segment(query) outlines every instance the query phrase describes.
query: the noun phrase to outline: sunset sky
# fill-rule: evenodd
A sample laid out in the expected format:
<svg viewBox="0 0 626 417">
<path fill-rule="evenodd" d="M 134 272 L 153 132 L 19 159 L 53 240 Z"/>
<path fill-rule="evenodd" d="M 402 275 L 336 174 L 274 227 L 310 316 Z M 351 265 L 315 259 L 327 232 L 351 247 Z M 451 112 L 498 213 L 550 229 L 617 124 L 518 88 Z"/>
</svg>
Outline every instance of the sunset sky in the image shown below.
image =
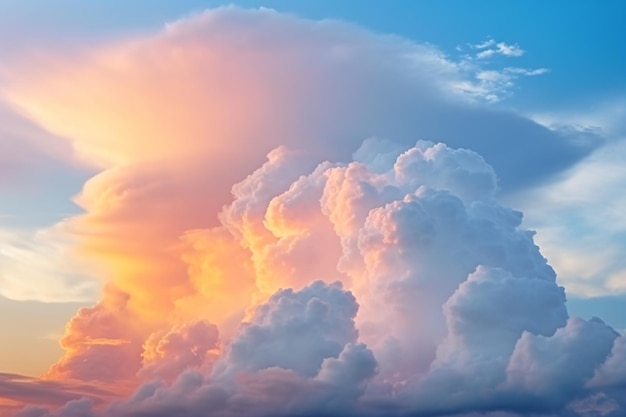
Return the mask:
<svg viewBox="0 0 626 417">
<path fill-rule="evenodd" d="M 507 416 L 626 416 L 626 242 L 626 5 L 621 1 L 399 1 L 386 3 L 370 1 L 133 1 L 0 1 L 0 396 L 0 417 L 234 416 Z"/>
</svg>

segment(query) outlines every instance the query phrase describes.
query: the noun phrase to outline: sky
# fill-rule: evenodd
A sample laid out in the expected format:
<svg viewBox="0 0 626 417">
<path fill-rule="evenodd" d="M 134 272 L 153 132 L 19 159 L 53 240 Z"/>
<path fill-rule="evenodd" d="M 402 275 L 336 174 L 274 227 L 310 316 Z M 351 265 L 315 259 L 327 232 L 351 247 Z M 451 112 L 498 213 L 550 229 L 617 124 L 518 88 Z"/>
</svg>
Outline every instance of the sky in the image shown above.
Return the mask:
<svg viewBox="0 0 626 417">
<path fill-rule="evenodd" d="M 176 1 L 39 1 L 0 2 L 0 333 L 0 414 L 14 417 L 221 416 L 618 416 L 626 415 L 626 216 L 621 208 L 626 204 L 626 57 L 623 1 L 395 2 L 388 5 L 366 1 Z"/>
</svg>

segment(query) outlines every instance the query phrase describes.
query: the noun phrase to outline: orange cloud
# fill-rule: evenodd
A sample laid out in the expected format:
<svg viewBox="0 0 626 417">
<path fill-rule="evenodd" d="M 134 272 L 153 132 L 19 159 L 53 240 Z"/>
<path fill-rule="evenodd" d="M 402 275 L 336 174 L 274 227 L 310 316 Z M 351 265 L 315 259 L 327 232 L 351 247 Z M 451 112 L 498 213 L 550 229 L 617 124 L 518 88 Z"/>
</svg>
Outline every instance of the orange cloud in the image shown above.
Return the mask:
<svg viewBox="0 0 626 417">
<path fill-rule="evenodd" d="M 314 95 L 310 79 L 324 77 L 320 68 L 308 66 L 308 52 L 283 45 L 273 46 L 274 39 L 261 40 L 262 51 L 234 25 L 224 38 L 225 27 L 213 26 L 211 13 L 169 27 L 158 35 L 106 47 L 87 54 L 47 62 L 45 74 L 32 66 L 12 81 L 8 96 L 18 107 L 51 131 L 70 139 L 79 155 L 104 170 L 88 181 L 76 201 L 86 213 L 66 221 L 64 228 L 79 239 L 77 255 L 93 261 L 94 273 L 111 283 L 97 307 L 81 311 L 70 323 L 62 343 L 67 353 L 50 371 L 47 376 L 105 380 L 130 379 L 138 369 L 141 342 L 154 331 L 193 316 L 216 322 L 237 321 L 256 293 L 255 272 L 249 262 L 250 254 L 225 232 L 185 232 L 217 224 L 216 214 L 229 197 L 230 187 L 262 160 L 264 154 L 279 143 L 310 141 L 313 154 L 320 158 L 324 147 L 316 142 L 315 133 L 303 134 L 302 121 L 311 124 L 311 103 L 294 98 Z M 99 369 L 97 355 L 102 355 L 102 366 L 112 355 L 126 358 Z M 268 12 L 266 19 L 284 19 Z M 236 12 L 230 18 L 241 19 Z M 118 338 L 118 332 L 129 338 Z"/>
<path fill-rule="evenodd" d="M 279 287 L 302 287 L 314 279 L 347 279 L 335 270 L 342 250 L 331 225 L 318 210 L 301 211 L 310 204 L 308 188 L 321 197 L 323 181 L 314 175 L 287 189 L 291 183 L 322 159 L 348 158 L 366 135 L 396 133 L 396 123 L 378 114 L 407 99 L 381 88 L 377 100 L 363 99 L 363 93 L 382 77 L 393 81 L 399 68 L 412 68 L 419 62 L 423 69 L 397 79 L 419 93 L 420 100 L 436 96 L 430 82 L 413 86 L 415 78 L 433 79 L 433 74 L 450 74 L 452 67 L 429 47 L 406 45 L 416 54 L 408 61 L 384 38 L 342 24 L 309 22 L 269 11 L 248 11 L 226 8 L 197 15 L 168 26 L 159 33 L 76 53 L 62 53 L 8 73 L 7 95 L 13 104 L 47 129 L 69 140 L 81 158 L 102 170 L 85 184 L 76 201 L 85 213 L 66 221 L 63 227 L 79 241 L 76 254 L 93 262 L 93 273 L 109 283 L 97 306 L 82 310 L 70 323 L 62 343 L 67 353 L 50 371 L 47 376 L 103 380 L 132 379 L 141 366 L 142 343 L 152 334 L 190 320 L 202 319 L 219 325 L 223 338 L 232 333 L 248 307 L 262 301 Z M 271 185 L 264 201 L 256 201 L 255 180 L 244 182 L 245 176 L 262 163 L 266 154 L 280 145 L 307 150 L 293 163 L 293 177 L 281 179 L 284 189 Z M 282 161 L 291 161 L 285 149 L 271 152 L 267 166 L 277 165 L 283 176 Z M 218 225 L 217 214 L 230 199 L 231 186 L 237 183 L 234 204 L 221 215 L 227 229 L 211 229 Z M 233 226 L 226 217 L 241 206 L 248 206 L 250 217 Z M 394 66 L 368 64 L 375 53 L 387 56 Z"/>
<path fill-rule="evenodd" d="M 179 374 L 189 368 L 196 368 L 203 367 L 205 372 L 210 370 L 212 365 L 219 353 L 218 331 L 216 326 L 204 321 L 197 321 L 178 326 L 168 331 L 161 331 L 153 334 L 145 341 L 143 356 L 143 366 L 140 372 L 142 376 L 162 378 L 171 383 Z"/>
<path fill-rule="evenodd" d="M 129 295 L 120 291 L 109 284 L 105 289 L 102 300 L 94 307 L 80 309 L 77 314 L 66 326 L 66 334 L 61 340 L 61 345 L 66 351 L 65 356 L 49 369 L 45 377 L 52 379 L 61 379 L 78 380 L 111 384 L 132 379 L 140 368 L 141 347 L 144 339 L 145 327 L 128 308 Z"/>
</svg>

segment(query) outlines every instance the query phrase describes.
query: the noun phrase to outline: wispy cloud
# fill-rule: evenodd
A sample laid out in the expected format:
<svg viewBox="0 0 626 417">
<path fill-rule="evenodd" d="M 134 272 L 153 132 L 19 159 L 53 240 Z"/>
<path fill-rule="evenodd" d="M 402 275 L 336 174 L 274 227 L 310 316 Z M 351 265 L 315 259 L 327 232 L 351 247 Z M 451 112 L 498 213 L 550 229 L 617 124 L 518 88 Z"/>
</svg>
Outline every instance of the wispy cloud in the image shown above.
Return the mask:
<svg viewBox="0 0 626 417">
<path fill-rule="evenodd" d="M 513 67 L 506 67 L 503 71 L 504 73 L 525 76 L 534 76 L 543 75 L 549 73 L 551 69 L 545 68 L 529 69 L 525 68 Z"/>
<path fill-rule="evenodd" d="M 110 399 L 113 395 L 113 393 L 102 388 L 84 383 L 79 383 L 52 381 L 20 375 L 7 373 L 0 373 L 0 400 L 8 400 L 16 404 L 27 403 L 49 406 L 56 408 L 65 405 L 70 402 L 86 397 L 90 398 L 89 403 L 94 404 L 102 403 L 106 399 Z M 23 415 L 32 415 L 33 412 L 37 411 L 38 407 L 27 407 L 27 409 L 22 411 Z M 14 413 L 20 411 L 20 407 L 8 407 L 9 412 L 11 408 Z M 34 415 L 41 415 L 46 409 L 39 409 L 39 414 Z M 27 414 L 30 410 L 31 414 Z"/>
<path fill-rule="evenodd" d="M 626 172 L 622 162 L 626 156 L 626 107 L 623 100 L 610 100 L 584 109 L 571 109 L 553 113 L 548 112 L 533 114 L 534 119 L 556 131 L 570 131 L 573 139 L 581 142 L 596 141 L 601 146 L 584 160 L 553 182 L 537 189 L 521 193 L 511 203 L 524 208 L 529 226 L 539 231 L 538 239 L 549 259 L 559 272 L 561 281 L 566 284 L 571 293 L 583 297 L 603 296 L 626 291 L 625 280 L 626 263 L 619 254 L 625 252 L 626 219 L 621 208 L 626 202 L 623 197 L 626 192 Z"/>
<path fill-rule="evenodd" d="M 72 242 L 57 227 L 46 230 L 32 231 L 13 229 L 0 229 L 0 295 L 15 300 L 36 300 L 48 302 L 58 302 L 93 301 L 97 298 L 99 283 L 86 265 L 81 265 L 71 253 Z"/>
<path fill-rule="evenodd" d="M 475 81 L 464 80 L 457 85 L 459 89 L 469 95 L 483 100 L 487 102 L 496 103 L 511 96 L 517 81 L 521 77 L 529 77 L 543 75 L 549 73 L 551 69 L 545 68 L 499 67 L 494 65 L 490 59 L 497 55 L 509 57 L 521 57 L 525 52 L 517 45 L 509 45 L 490 38 L 482 43 L 466 45 L 471 50 L 480 50 L 480 52 L 468 54 L 463 47 L 459 45 L 455 48 L 460 55 L 458 65 L 464 72 L 473 76 Z"/>
<path fill-rule="evenodd" d="M 484 59 L 493 57 L 495 55 L 501 55 L 507 57 L 520 57 L 526 52 L 516 44 L 508 44 L 504 42 L 497 42 L 492 38 L 490 38 L 481 43 L 468 45 L 470 48 L 480 50 L 475 55 L 475 59 Z"/>
</svg>

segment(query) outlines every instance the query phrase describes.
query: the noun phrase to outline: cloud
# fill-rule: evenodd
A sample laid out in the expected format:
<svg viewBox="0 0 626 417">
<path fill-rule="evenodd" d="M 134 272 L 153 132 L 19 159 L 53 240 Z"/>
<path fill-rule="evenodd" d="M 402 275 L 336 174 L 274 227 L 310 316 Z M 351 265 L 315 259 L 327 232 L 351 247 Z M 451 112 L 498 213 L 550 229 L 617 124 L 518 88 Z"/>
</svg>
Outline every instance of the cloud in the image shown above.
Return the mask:
<svg viewBox="0 0 626 417">
<path fill-rule="evenodd" d="M 62 351 L 57 340 L 62 336 L 66 322 L 75 314 L 77 309 L 86 305 L 79 303 L 47 303 L 32 301 L 13 301 L 0 296 L 0 310 L 4 312 L 0 318 L 0 332 L 3 336 L 2 358 L 0 356 L 0 369 L 7 373 L 24 374 L 34 376 L 38 375 L 59 357 Z"/>
<path fill-rule="evenodd" d="M 466 44 L 472 50 L 480 50 L 476 53 L 466 53 L 460 45 L 455 48 L 460 54 L 458 65 L 464 72 L 473 75 L 474 82 L 467 81 L 459 83 L 458 88 L 469 96 L 478 97 L 490 103 L 495 103 L 506 99 L 510 97 L 520 77 L 531 77 L 543 75 L 550 72 L 549 68 L 542 67 L 533 69 L 520 67 L 498 67 L 492 64 L 492 58 L 501 55 L 507 57 L 520 57 L 526 52 L 517 45 L 509 45 L 503 42 L 498 43 L 492 38 L 478 44 Z"/>
<path fill-rule="evenodd" d="M 71 241 L 58 227 L 29 233 L 23 230 L 0 230 L 0 295 L 13 300 L 36 300 L 46 302 L 84 302 L 97 299 L 98 291 L 98 281 L 88 279 L 92 275 L 87 265 L 76 260 L 71 253 Z"/>
<path fill-rule="evenodd" d="M 543 75 L 551 71 L 547 68 L 530 69 L 517 67 L 506 67 L 503 69 L 477 69 L 475 76 L 477 83 L 466 87 L 467 94 L 482 95 L 490 102 L 497 102 L 505 98 L 511 94 L 511 90 L 515 85 L 516 81 L 521 77 L 529 77 Z"/>
<path fill-rule="evenodd" d="M 619 406 L 616 401 L 601 393 L 599 394 L 594 394 L 584 399 L 572 402 L 569 407 L 572 410 L 578 415 L 585 417 L 594 417 L 610 415 L 614 412 L 619 410 Z"/>
<path fill-rule="evenodd" d="M 591 379 L 594 373 L 594 369 L 605 361 L 616 339 L 619 340 L 616 332 L 598 319 L 587 321 L 577 318 L 571 318 L 565 327 L 560 328 L 551 338 L 526 332 L 518 341 L 507 368 L 507 380 L 505 385 L 514 391 L 523 393 L 521 405 L 533 404 L 532 408 L 559 409 L 581 391 L 585 382 Z"/>
<path fill-rule="evenodd" d="M 218 331 L 216 326 L 205 321 L 198 321 L 194 323 L 187 323 L 171 330 L 154 333 L 144 342 L 142 357 L 143 367 L 138 373 L 143 376 L 158 377 L 170 381 L 187 369 L 195 367 L 196 368 L 211 362 L 210 358 L 216 356 L 219 348 Z"/>
<path fill-rule="evenodd" d="M 621 374 L 613 363 L 621 360 L 623 337 L 598 319 L 568 318 L 564 289 L 556 284 L 556 275 L 533 241 L 533 233 L 520 228 L 521 213 L 501 206 L 495 199 L 495 172 L 476 153 L 422 141 L 403 152 L 390 142 L 368 140 L 356 154 L 362 162 L 321 163 L 306 170 L 303 155 L 280 148 L 269 153 L 267 162 L 234 188 L 234 199 L 219 216 L 232 235 L 250 255 L 254 272 L 274 294 L 252 307 L 231 338 L 218 341 L 217 327 L 202 321 L 154 332 L 143 345 L 143 371 L 138 360 L 141 332 L 132 329 L 133 315 L 127 310 L 129 296 L 117 293 L 118 303 L 114 309 L 103 304 L 83 311 L 72 323 L 64 342 L 70 349 L 68 358 L 53 369 L 81 379 L 103 382 L 155 376 L 167 381 L 135 382 L 135 391 L 95 414 L 105 416 L 168 415 L 193 416 L 209 413 L 221 415 L 369 415 L 456 414 L 468 411 L 546 415 L 574 410 L 620 410 Z M 321 281 L 305 283 L 296 276 L 305 261 L 292 255 L 293 245 L 314 248 L 321 236 L 306 231 L 321 227 L 322 218 L 336 234 L 340 250 L 318 252 L 323 263 L 334 263 L 343 282 Z M 266 280 L 274 264 L 279 266 L 280 281 Z M 113 353 L 121 367 L 98 368 L 99 364 L 111 363 Z M 90 333 L 92 322 L 98 322 L 99 334 Z"/>
<path fill-rule="evenodd" d="M 564 291 L 551 280 L 515 276 L 503 269 L 480 266 L 457 289 L 443 306 L 448 334 L 438 347 L 435 360 L 431 363 L 429 372 L 424 378 L 413 382 L 403 394 L 405 401 L 425 413 L 455 413 L 470 409 L 480 409 L 485 411 L 498 408 L 511 410 L 515 409 L 515 401 L 508 400 L 498 404 L 498 398 L 507 394 L 500 389 L 507 377 L 507 367 L 520 337 L 527 331 L 531 334 L 551 336 L 567 322 Z M 448 392 L 446 402 L 440 399 Z"/>
<path fill-rule="evenodd" d="M 85 384 L 66 382 L 50 381 L 13 374 L 0 373 L 0 387 L 1 397 L 4 406 L 6 400 L 13 402 L 13 406 L 8 407 L 14 412 L 19 411 L 17 406 L 21 403 L 36 403 L 51 406 L 63 407 L 68 403 L 82 398 L 88 396 L 101 404 L 104 400 L 112 397 L 112 393 L 103 389 Z M 28 407 L 28 411 L 27 409 L 16 415 L 36 415 L 35 410 L 39 407 Z M 63 416 L 68 415 L 61 413 Z"/>
<path fill-rule="evenodd" d="M 558 121 L 549 122 L 555 129 L 569 129 L 579 132 L 583 138 L 589 132 L 598 132 L 607 139 L 605 143 L 577 166 L 564 173 L 558 180 L 532 190 L 521 192 L 506 202 L 522 207 L 527 216 L 527 225 L 539 230 L 538 241 L 553 265 L 560 273 L 561 279 L 571 293 L 581 297 L 592 297 L 624 293 L 626 264 L 618 254 L 625 250 L 623 237 L 626 230 L 626 219 L 619 208 L 625 203 L 622 196 L 626 186 L 624 179 L 625 171 L 621 163 L 626 152 L 626 145 L 621 114 L 618 106 L 609 106 L 596 117 L 578 118 L 561 117 Z M 585 123 L 578 127 L 573 123 Z M 543 123 L 549 123 L 547 117 Z"/>
<path fill-rule="evenodd" d="M 120 386 L 135 375 L 140 370 L 140 356 L 142 351 L 143 333 L 140 329 L 146 325 L 139 322 L 129 307 L 129 295 L 109 286 L 104 289 L 102 300 L 95 306 L 80 309 L 67 325 L 65 334 L 60 343 L 66 353 L 47 373 L 46 377 L 56 379 L 80 380 L 89 382 L 108 383 L 111 387 L 116 383 Z"/>
<path fill-rule="evenodd" d="M 551 71 L 547 68 L 544 68 L 530 69 L 515 67 L 506 67 L 504 70 L 505 73 L 522 75 L 525 76 L 536 76 L 545 74 Z"/>
<path fill-rule="evenodd" d="M 71 147 L 63 140 L 47 132 L 14 110 L 0 96 L 0 192 L 3 196 L 0 208 L 0 295 L 16 300 L 30 300 L 63 302 L 93 300 L 97 298 L 97 289 L 93 282 L 85 280 L 78 262 L 72 261 L 67 255 L 69 238 L 60 235 L 58 228 L 39 230 L 41 226 L 62 220 L 66 216 L 78 212 L 77 207 L 68 200 L 87 176 L 87 170 L 73 158 Z"/>
<path fill-rule="evenodd" d="M 324 158 L 348 158 L 363 138 L 371 136 L 387 137 L 410 145 L 418 138 L 436 140 L 443 137 L 452 146 L 471 146 L 495 166 L 503 182 L 512 187 L 561 169 L 582 157 L 586 151 L 571 146 L 565 138 L 513 114 L 470 105 L 458 90 L 458 85 L 474 85 L 473 72 L 466 74 L 462 65 L 446 59 L 437 49 L 394 37 L 378 35 L 350 25 L 332 21 L 312 22 L 265 9 L 258 11 L 224 8 L 202 13 L 174 23 L 155 35 L 102 47 L 89 53 L 61 53 L 59 60 L 47 62 L 49 70 L 42 74 L 33 65 L 8 74 L 7 95 L 25 112 L 51 130 L 70 138 L 78 151 L 90 161 L 106 166 L 151 161 L 204 158 L 228 155 L 232 167 L 248 172 L 262 161 L 261 156 L 280 145 L 304 144 Z M 545 171 L 525 169 L 519 164 L 515 173 L 506 168 L 515 160 L 528 161 L 530 150 L 541 153 L 555 164 L 545 164 Z M 234 140 L 246 142 L 250 152 L 236 154 L 228 145 Z M 186 146 L 176 146 L 174 138 L 184 138 Z M 122 99 L 116 91 L 134 91 Z M 74 117 L 81 110 L 80 124 Z M 180 103 L 174 110 L 170 103 Z"/>
<path fill-rule="evenodd" d="M 499 204 L 498 195 L 547 181 L 582 158 L 593 148 L 518 115 L 479 104 L 458 88 L 474 83 L 461 68 L 434 48 L 331 21 L 313 22 L 267 10 L 245 11 L 231 7 L 203 13 L 168 25 L 160 33 L 101 47 L 86 54 L 60 53 L 60 60 L 28 68 L 11 78 L 7 89 L 14 104 L 51 131 L 67 138 L 83 159 L 101 171 L 85 184 L 76 201 L 85 212 L 64 222 L 65 231 L 78 242 L 75 249 L 106 282 L 99 302 L 76 313 L 61 342 L 66 352 L 45 377 L 83 381 L 115 390 L 118 400 L 106 408 L 91 406 L 88 398 L 71 402 L 50 415 L 94 414 L 99 416 L 178 415 L 266 416 L 445 413 L 529 411 L 520 404 L 528 398 L 536 399 L 535 413 L 561 412 L 575 402 L 600 393 L 613 400 L 617 387 L 597 389 L 586 385 L 610 353 L 617 335 L 603 323 L 567 317 L 563 290 L 556 284 L 556 274 L 535 244 L 534 233 L 521 227 L 522 213 Z M 517 54 L 515 47 L 504 45 L 502 54 Z M 448 403 L 451 387 L 462 389 Z M 420 140 L 444 138 L 448 145 Z M 48 413 L 31 407 L 23 413 Z M 546 380 L 539 392 L 535 380 Z M 484 379 L 472 385 L 475 374 Z"/>
<path fill-rule="evenodd" d="M 483 42 L 477 44 L 469 45 L 471 48 L 476 49 L 486 49 L 495 45 L 497 43 L 496 42 L 493 38 L 489 38 Z"/>
<path fill-rule="evenodd" d="M 29 188 L 33 186 L 33 177 L 45 170 L 51 173 L 56 169 L 61 169 L 63 164 L 58 159 L 71 157 L 71 150 L 64 141 L 51 135 L 14 110 L 5 100 L 0 99 L 0 119 L 2 123 L 0 129 L 0 185 L 3 189 L 13 187 Z M 32 172 L 28 167 L 39 166 L 39 173 Z"/>
<path fill-rule="evenodd" d="M 235 339 L 230 343 L 223 360 L 216 365 L 216 372 L 218 376 L 242 372 L 253 372 L 263 369 L 274 367 L 291 370 L 299 375 L 307 377 L 315 376 L 326 358 L 335 357 L 339 355 L 347 343 L 356 341 L 357 335 L 353 319 L 358 308 L 356 301 L 352 295 L 342 291 L 340 282 L 327 287 L 322 281 L 317 281 L 297 293 L 290 289 L 278 291 L 264 304 L 257 308 L 252 321 L 243 325 Z"/>
<path fill-rule="evenodd" d="M 595 387 L 622 386 L 626 385 L 626 338 L 622 337 L 616 339 L 608 358 L 600 367 L 596 368 L 593 378 L 588 381 L 588 386 Z"/>
<path fill-rule="evenodd" d="M 356 343 L 357 333 L 353 320 L 358 308 L 354 297 L 343 289 L 340 283 L 327 284 L 317 281 L 297 292 L 290 290 L 279 290 L 265 303 L 257 307 L 250 322 L 243 324 L 211 372 L 206 376 L 193 372 L 184 373 L 169 387 L 156 384 L 145 385 L 128 401 L 116 403 L 104 414 L 120 416 L 141 415 L 196 415 L 204 413 L 215 413 L 221 415 L 291 415 L 304 413 L 320 415 L 350 410 L 356 400 L 363 394 L 367 380 L 375 375 L 377 365 L 372 353 L 365 345 Z"/>
<path fill-rule="evenodd" d="M 48 132 L 35 122 L 15 109 L 2 94 L 0 98 L 0 190 L 4 196 L 0 213 L 0 222 L 3 226 L 10 224 L 12 228 L 19 226 L 37 226 L 46 225 L 59 220 L 64 216 L 77 211 L 75 206 L 68 201 L 72 194 L 93 171 L 89 170 L 73 156 L 73 150 L 66 141 Z M 46 210 L 41 209 L 45 202 Z"/>
<path fill-rule="evenodd" d="M 94 417 L 95 415 L 92 410 L 92 405 L 93 403 L 91 399 L 83 397 L 82 399 L 74 400 L 68 402 L 56 412 L 49 412 L 47 409 L 39 407 L 28 407 L 16 414 L 16 417 Z"/>
<path fill-rule="evenodd" d="M 478 44 L 468 45 L 473 49 L 481 50 L 474 55 L 478 59 L 484 59 L 493 57 L 495 55 L 500 55 L 508 57 L 520 57 L 526 52 L 516 44 L 508 44 L 504 42 L 496 42 L 492 37 L 483 42 Z"/>
<path fill-rule="evenodd" d="M 31 64 L 7 75 L 6 91 L 13 104 L 46 128 L 68 139 L 80 157 L 103 170 L 87 181 L 75 201 L 85 213 L 66 220 L 64 230 L 79 242 L 74 252 L 89 263 L 93 275 L 109 277 L 111 291 L 128 294 L 128 311 L 148 325 L 138 329 L 137 340 L 192 316 L 199 305 L 209 316 L 203 317 L 220 326 L 230 320 L 231 333 L 252 300 L 270 296 L 278 281 L 290 282 L 285 267 L 278 273 L 254 271 L 271 283 L 250 277 L 250 250 L 221 230 L 216 215 L 228 201 L 231 187 L 258 166 L 269 151 L 282 145 L 303 153 L 309 167 L 325 159 L 332 161 L 348 160 L 364 138 L 374 136 L 392 139 L 405 149 L 419 138 L 444 138 L 453 146 L 469 146 L 481 152 L 499 171 L 501 188 L 511 190 L 541 181 L 577 161 L 589 151 L 527 119 L 470 102 L 456 87 L 465 74 L 433 47 L 375 34 L 338 22 L 312 22 L 267 10 L 255 11 L 225 8 L 199 14 L 172 24 L 156 34 L 101 47 L 87 53 L 58 52 L 59 58 L 40 66 Z M 318 269 L 300 268 L 289 276 L 300 276 L 301 285 L 315 278 L 342 278 L 331 263 L 320 261 Z M 319 259 L 330 259 L 323 252 L 341 250 L 329 225 L 316 229 Z M 295 236 L 281 241 L 296 259 L 305 260 L 310 254 Z M 219 250 L 237 263 L 205 255 L 216 236 L 220 236 Z M 229 263 L 228 272 L 210 273 L 211 281 L 203 280 L 210 265 Z M 530 169 L 538 152 L 549 162 Z M 210 307 L 217 297 L 222 304 L 235 303 L 232 309 Z M 272 233 L 285 233 L 284 226 L 274 222 Z M 269 255 L 262 258 L 272 268 L 279 265 Z M 290 204 L 275 202 L 275 210 L 286 210 Z M 212 285 L 223 291 L 221 297 L 212 296 Z"/>
<path fill-rule="evenodd" d="M 565 326 L 568 315 L 565 306 L 565 290 L 549 280 L 515 277 L 509 272 L 499 269 L 489 269 L 481 266 L 463 282 L 446 302 L 443 307 L 449 331 L 448 340 L 441 345 L 437 362 L 445 362 L 449 360 L 446 355 L 447 350 L 457 351 L 465 355 L 474 352 L 482 356 L 489 355 L 494 362 L 503 356 L 507 358 L 513 351 L 515 344 L 525 331 L 538 335 L 551 336 L 560 328 Z M 448 344 L 463 344 L 464 348 L 460 349 L 456 346 L 448 346 Z"/>
</svg>

